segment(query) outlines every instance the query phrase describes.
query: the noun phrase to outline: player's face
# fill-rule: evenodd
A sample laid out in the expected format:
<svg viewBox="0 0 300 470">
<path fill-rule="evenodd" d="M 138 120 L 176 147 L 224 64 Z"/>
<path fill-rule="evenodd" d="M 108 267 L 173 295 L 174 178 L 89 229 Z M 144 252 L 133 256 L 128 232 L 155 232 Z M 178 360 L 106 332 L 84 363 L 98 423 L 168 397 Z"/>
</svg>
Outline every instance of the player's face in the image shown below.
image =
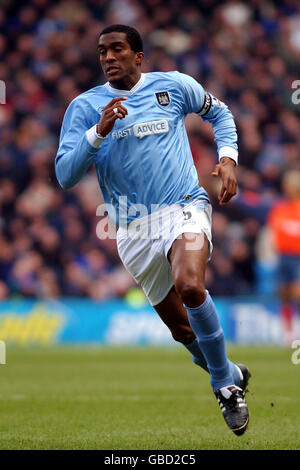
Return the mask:
<svg viewBox="0 0 300 470">
<path fill-rule="evenodd" d="M 127 41 L 126 34 L 122 32 L 112 32 L 102 35 L 99 40 L 98 47 L 100 62 L 104 75 L 111 84 L 116 86 L 127 82 L 130 77 L 135 77 L 140 69 L 139 64 L 140 66 L 143 56 L 143 52 L 134 52 Z"/>
</svg>

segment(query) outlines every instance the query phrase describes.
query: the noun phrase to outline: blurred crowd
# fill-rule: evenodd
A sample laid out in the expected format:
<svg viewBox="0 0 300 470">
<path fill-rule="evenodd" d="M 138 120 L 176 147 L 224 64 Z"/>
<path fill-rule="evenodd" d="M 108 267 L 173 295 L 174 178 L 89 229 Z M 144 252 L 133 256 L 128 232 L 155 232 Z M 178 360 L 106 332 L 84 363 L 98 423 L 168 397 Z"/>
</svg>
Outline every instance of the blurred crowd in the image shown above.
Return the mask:
<svg viewBox="0 0 300 470">
<path fill-rule="evenodd" d="M 238 128 L 240 163 L 237 169 L 239 193 L 228 205 L 220 207 L 217 201 L 219 183 L 211 175 L 217 159 L 211 126 L 195 115 L 187 116 L 186 123 L 193 155 L 201 183 L 209 193 L 214 208 L 213 227 L 214 252 L 207 273 L 207 286 L 213 295 L 234 295 L 272 292 L 276 289 L 273 274 L 276 260 L 266 232 L 266 222 L 270 208 L 282 197 L 281 186 L 282 177 L 286 170 L 300 170 L 300 106 L 292 98 L 294 81 L 300 78 L 300 2 L 296 0 L 237 1 L 195 0 L 64 0 L 33 0 L 26 2 L 3 0 L 0 5 L 0 79 L 6 84 L 6 104 L 0 104 L 0 299 L 16 296 L 51 298 L 62 296 L 85 296 L 97 299 L 108 299 L 123 296 L 135 283 L 122 266 L 117 253 L 115 239 L 100 240 L 96 233 L 100 219 L 95 210 L 102 200 L 93 168 L 72 190 L 64 191 L 59 187 L 54 172 L 54 162 L 62 119 L 67 105 L 81 92 L 104 82 L 99 65 L 97 42 L 100 31 L 107 25 L 115 23 L 129 24 L 137 28 L 144 39 L 145 53 L 143 72 L 178 70 L 194 77 L 209 91 L 227 104 L 233 113 Z"/>
</svg>

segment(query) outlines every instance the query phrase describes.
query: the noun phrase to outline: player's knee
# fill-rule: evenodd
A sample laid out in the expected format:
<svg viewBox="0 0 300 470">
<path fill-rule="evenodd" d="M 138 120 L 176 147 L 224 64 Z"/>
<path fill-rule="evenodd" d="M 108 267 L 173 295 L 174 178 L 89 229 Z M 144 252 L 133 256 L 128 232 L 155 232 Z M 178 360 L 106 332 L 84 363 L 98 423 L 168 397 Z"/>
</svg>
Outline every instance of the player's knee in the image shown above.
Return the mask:
<svg viewBox="0 0 300 470">
<path fill-rule="evenodd" d="M 205 287 L 196 277 L 195 279 L 181 280 L 179 279 L 175 284 L 175 288 L 183 303 L 188 306 L 195 307 L 201 305 L 204 301 L 206 297 Z"/>
</svg>

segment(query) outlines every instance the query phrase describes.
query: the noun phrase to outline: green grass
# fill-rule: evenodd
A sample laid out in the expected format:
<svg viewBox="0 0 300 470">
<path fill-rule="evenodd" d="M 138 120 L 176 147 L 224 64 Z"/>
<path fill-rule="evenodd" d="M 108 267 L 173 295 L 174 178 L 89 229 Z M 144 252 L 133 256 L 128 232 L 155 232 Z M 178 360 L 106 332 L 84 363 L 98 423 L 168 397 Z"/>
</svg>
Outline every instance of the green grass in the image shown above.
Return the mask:
<svg viewBox="0 0 300 470">
<path fill-rule="evenodd" d="M 226 426 L 210 387 L 207 375 L 192 363 L 185 349 L 115 349 L 111 348 L 34 350 L 8 349 L 6 365 L 0 366 L 0 449 L 110 449 L 114 450 L 137 449 L 155 450 L 210 449 L 300 449 L 300 366 L 293 365 L 290 360 L 292 350 L 277 348 L 243 348 L 231 347 L 227 349 L 232 360 L 246 363 L 251 369 L 250 392 L 247 396 L 251 417 L 249 429 L 243 437 L 236 437 Z"/>
</svg>

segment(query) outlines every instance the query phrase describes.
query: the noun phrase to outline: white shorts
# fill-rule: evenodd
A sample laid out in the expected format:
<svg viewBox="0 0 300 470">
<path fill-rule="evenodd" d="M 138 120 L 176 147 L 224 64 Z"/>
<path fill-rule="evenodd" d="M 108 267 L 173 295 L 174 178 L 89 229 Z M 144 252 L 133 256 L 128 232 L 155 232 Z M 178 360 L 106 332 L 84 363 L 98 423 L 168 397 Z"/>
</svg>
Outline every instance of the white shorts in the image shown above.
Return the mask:
<svg viewBox="0 0 300 470">
<path fill-rule="evenodd" d="M 117 244 L 119 255 L 125 267 L 145 293 L 151 305 L 155 306 L 161 302 L 167 295 L 174 284 L 171 271 L 171 267 L 168 257 L 168 253 L 175 239 L 179 238 L 184 233 L 204 233 L 210 244 L 209 259 L 212 251 L 211 230 L 211 217 L 212 209 L 210 204 L 202 200 L 196 200 L 187 205 L 183 206 L 176 204 L 166 207 L 147 216 L 133 221 L 127 227 L 120 227 L 117 232 Z M 187 250 L 202 249 L 203 237 L 202 242 L 189 241 L 185 244 Z"/>
</svg>

